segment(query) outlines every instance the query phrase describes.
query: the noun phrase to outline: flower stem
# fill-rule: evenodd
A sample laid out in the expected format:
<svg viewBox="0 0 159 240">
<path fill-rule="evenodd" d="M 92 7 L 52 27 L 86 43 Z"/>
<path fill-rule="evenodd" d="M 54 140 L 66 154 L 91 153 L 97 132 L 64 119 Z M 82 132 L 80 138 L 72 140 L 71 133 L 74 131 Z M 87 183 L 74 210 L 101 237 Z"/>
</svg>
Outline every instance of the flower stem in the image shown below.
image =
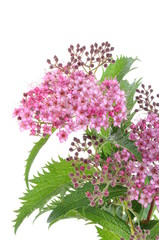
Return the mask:
<svg viewBox="0 0 159 240">
<path fill-rule="evenodd" d="M 150 206 L 149 213 L 148 211 L 147 219 L 142 221 L 143 224 L 147 224 L 151 219 L 152 214 L 154 205 L 154 199 L 153 199 Z"/>
<path fill-rule="evenodd" d="M 153 211 L 154 203 L 154 198 L 151 203 L 151 204 L 147 217 L 146 221 L 147 220 L 148 223 L 151 219 L 151 216 Z"/>
<path fill-rule="evenodd" d="M 131 216 L 127 208 L 125 208 L 125 210 L 128 216 L 131 230 L 132 235 L 134 235 L 134 230 L 135 232 L 133 223 L 131 217 Z"/>
</svg>

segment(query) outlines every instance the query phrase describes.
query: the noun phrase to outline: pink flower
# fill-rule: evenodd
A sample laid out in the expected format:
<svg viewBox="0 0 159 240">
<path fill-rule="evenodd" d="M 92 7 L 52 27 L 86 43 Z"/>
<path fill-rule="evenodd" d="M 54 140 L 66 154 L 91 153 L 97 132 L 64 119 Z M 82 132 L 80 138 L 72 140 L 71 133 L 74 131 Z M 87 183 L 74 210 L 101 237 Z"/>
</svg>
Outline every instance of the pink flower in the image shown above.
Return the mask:
<svg viewBox="0 0 159 240">
<path fill-rule="evenodd" d="M 99 132 L 102 126 L 106 129 L 110 126 L 109 119 L 111 116 L 114 120 L 114 126 L 120 126 L 121 121 L 126 118 L 125 96 L 123 91 L 121 91 L 117 80 L 105 80 L 101 85 L 97 84 L 97 81 L 94 76 L 87 76 L 84 72 L 80 71 L 72 72 L 69 76 L 58 70 L 53 70 L 52 72 L 48 72 L 44 77 L 43 82 L 38 86 L 24 94 L 24 98 L 22 99 L 20 107 L 15 109 L 13 116 L 16 116 L 22 129 L 30 130 L 30 134 L 41 135 L 52 134 L 51 128 L 62 129 L 68 133 L 82 129 L 86 130 L 87 126 L 94 128 Z M 67 138 L 62 136 L 62 141 Z M 108 115 L 110 111 L 112 114 Z M 39 124 L 41 128 L 38 128 Z"/>
<path fill-rule="evenodd" d="M 158 210 L 159 210 L 159 196 L 155 196 L 154 198 L 155 202 L 156 205 Z"/>
<path fill-rule="evenodd" d="M 58 136 L 61 143 L 67 140 L 68 136 L 67 132 L 63 130 L 60 130 L 56 135 Z"/>
<path fill-rule="evenodd" d="M 52 134 L 52 130 L 51 126 L 50 126 L 46 124 L 43 126 L 43 130 L 44 134 L 48 134 L 51 135 Z"/>
<path fill-rule="evenodd" d="M 135 200 L 133 199 L 138 200 L 139 196 L 139 190 L 135 189 L 135 187 L 132 187 L 131 190 L 131 200 Z"/>
<path fill-rule="evenodd" d="M 103 170 L 105 170 L 105 172 L 108 168 L 108 166 L 104 164 L 103 166 Z"/>
<path fill-rule="evenodd" d="M 139 203 L 141 203 L 146 209 L 149 203 L 150 204 L 152 201 L 152 197 L 147 194 L 142 193 L 141 192 L 140 197 Z"/>
</svg>

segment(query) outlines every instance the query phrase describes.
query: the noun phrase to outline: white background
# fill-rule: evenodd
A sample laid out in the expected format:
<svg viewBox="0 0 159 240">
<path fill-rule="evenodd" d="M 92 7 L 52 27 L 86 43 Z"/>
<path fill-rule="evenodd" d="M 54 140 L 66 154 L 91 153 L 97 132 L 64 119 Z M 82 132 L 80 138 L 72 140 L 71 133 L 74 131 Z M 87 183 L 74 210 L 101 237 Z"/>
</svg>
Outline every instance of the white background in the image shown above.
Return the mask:
<svg viewBox="0 0 159 240">
<path fill-rule="evenodd" d="M 12 111 L 18 104 L 22 96 L 22 93 L 28 90 L 31 84 L 38 82 L 42 78 L 45 68 L 47 68 L 46 59 L 51 57 L 56 53 L 61 60 L 67 60 L 67 49 L 70 44 L 75 44 L 80 43 L 88 46 L 95 42 L 100 43 L 104 41 L 109 41 L 115 47 L 114 56 L 121 54 L 134 57 L 138 56 L 141 61 L 134 65 L 140 67 L 128 76 L 130 79 L 137 77 L 142 77 L 145 84 L 152 84 L 157 93 L 159 83 L 159 78 L 158 74 L 159 70 L 158 62 L 159 48 L 159 37 L 158 33 L 159 25 L 158 1 L 135 0 L 131 1 L 125 0 L 95 0 L 82 0 L 78 1 L 64 0 L 43 0 L 18 0 L 11 1 L 5 0 L 0 1 L 0 114 L 0 137 L 1 141 L 0 152 L 1 156 L 0 186 L 0 204 L 1 208 L 0 213 L 0 239 L 11 240 L 45 239 L 50 240 L 60 240 L 64 239 L 75 240 L 97 240 L 97 235 L 94 226 L 90 225 L 84 226 L 85 222 L 81 220 L 71 220 L 61 221 L 57 223 L 48 231 L 46 220 L 48 216 L 44 215 L 32 224 L 35 214 L 25 220 L 16 235 L 14 235 L 11 221 L 16 217 L 13 211 L 18 208 L 20 204 L 18 199 L 25 190 L 24 175 L 25 160 L 32 146 L 32 142 L 36 140 L 35 137 L 30 137 L 27 132 L 20 132 L 15 119 L 12 119 Z M 37 158 L 32 170 L 32 174 L 36 172 L 45 162 L 50 160 L 52 155 L 56 160 L 58 155 L 66 156 L 68 143 L 61 145 L 55 136 L 53 136 Z"/>
</svg>

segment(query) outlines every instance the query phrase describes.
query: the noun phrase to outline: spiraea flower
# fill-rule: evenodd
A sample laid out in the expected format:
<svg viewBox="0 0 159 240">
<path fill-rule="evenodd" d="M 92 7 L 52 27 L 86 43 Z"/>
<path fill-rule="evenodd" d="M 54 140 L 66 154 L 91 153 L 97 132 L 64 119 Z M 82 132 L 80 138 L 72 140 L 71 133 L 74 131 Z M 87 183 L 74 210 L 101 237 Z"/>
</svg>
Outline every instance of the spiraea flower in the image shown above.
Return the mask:
<svg viewBox="0 0 159 240">
<path fill-rule="evenodd" d="M 136 142 L 134 142 L 142 156 L 142 163 L 137 163 L 135 173 L 134 179 L 135 181 L 135 186 L 134 186 L 136 190 L 141 193 L 139 202 L 146 207 L 147 207 L 149 203 L 151 203 L 153 198 L 155 199 L 156 205 L 158 208 L 158 204 L 157 200 L 159 195 L 159 117 L 156 113 L 151 113 L 153 112 L 149 113 L 145 119 L 141 119 L 137 124 L 133 124 L 132 128 L 132 132 L 130 134 L 130 139 Z M 147 180 L 146 184 L 145 185 L 146 178 Z"/>
<path fill-rule="evenodd" d="M 17 118 L 21 130 L 29 130 L 31 135 L 43 137 L 35 145 L 31 151 L 27 160 L 25 172 L 25 179 L 28 190 L 22 199 L 22 205 L 17 212 L 17 218 L 15 222 L 15 232 L 24 219 L 36 209 L 40 209 L 39 215 L 48 210 L 52 211 L 48 219 L 50 225 L 58 220 L 71 215 L 84 218 L 101 226 L 98 230 L 99 236 L 104 237 L 116 237 L 122 240 L 126 239 L 135 240 L 158 239 L 157 223 L 154 210 L 159 208 L 159 104 L 153 95 L 153 88 L 149 85 L 147 89 L 139 80 L 130 83 L 122 77 L 131 70 L 131 64 L 137 59 L 121 57 L 114 61 L 112 54 L 113 49 L 108 42 L 103 42 L 100 46 L 96 43 L 91 45 L 88 51 L 85 46 L 71 45 L 68 49 L 70 60 L 64 64 L 59 61 L 58 57 L 54 55 L 54 60 L 47 59 L 49 67 L 42 80 L 36 87 L 23 94 L 19 107 L 15 109 L 13 115 Z M 67 140 L 70 133 L 80 130 L 84 132 L 81 138 L 74 137 L 65 160 L 59 157 L 59 162 L 53 161 L 47 164 L 41 173 L 32 179 L 29 187 L 29 174 L 30 168 L 38 152 L 55 130 L 61 143 Z M 147 115 L 134 123 L 135 112 L 143 111 Z M 99 67 L 103 72 L 101 79 L 97 78 L 96 73 Z M 136 101 L 139 105 L 139 109 L 133 110 Z M 135 102 L 135 89 L 138 94 Z M 142 90 L 138 89 L 140 83 Z"/>
<path fill-rule="evenodd" d="M 125 95 L 123 91 L 121 91 L 117 80 L 105 80 L 100 86 L 93 75 L 87 75 L 82 71 L 77 71 L 72 73 L 68 76 L 59 70 L 55 70 L 45 74 L 43 82 L 37 87 L 24 94 L 24 98 L 22 99 L 20 107 L 14 111 L 14 115 L 17 116 L 21 130 L 22 129 L 30 130 L 30 135 L 42 135 L 51 134 L 53 128 L 59 129 L 57 134 L 61 142 L 65 141 L 67 138 L 69 133 L 75 131 L 82 129 L 86 130 L 87 126 L 97 129 L 99 132 L 102 125 L 105 129 L 109 127 L 109 120 L 112 119 L 114 126 L 119 126 L 122 120 L 126 119 Z"/>
</svg>

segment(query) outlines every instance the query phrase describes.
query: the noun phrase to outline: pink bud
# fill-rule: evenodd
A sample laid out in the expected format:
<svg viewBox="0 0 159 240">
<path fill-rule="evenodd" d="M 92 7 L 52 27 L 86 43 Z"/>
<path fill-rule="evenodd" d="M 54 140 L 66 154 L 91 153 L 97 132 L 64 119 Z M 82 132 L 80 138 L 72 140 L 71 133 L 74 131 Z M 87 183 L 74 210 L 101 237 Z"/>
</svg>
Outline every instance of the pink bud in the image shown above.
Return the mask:
<svg viewBox="0 0 159 240">
<path fill-rule="evenodd" d="M 156 158 L 156 160 L 159 160 L 159 155 L 157 155 Z"/>
<path fill-rule="evenodd" d="M 120 106 L 116 106 L 114 109 L 116 113 L 117 111 L 117 113 L 121 111 L 121 107 Z"/>
<path fill-rule="evenodd" d="M 98 173 L 96 172 L 95 171 L 93 175 L 95 176 L 93 177 L 98 177 Z"/>
<path fill-rule="evenodd" d="M 78 182 L 77 184 L 76 182 L 74 185 L 75 188 L 78 188 L 79 186 Z"/>
<path fill-rule="evenodd" d="M 103 203 L 104 203 L 102 199 L 101 198 L 98 202 L 99 205 L 103 205 Z"/>
<path fill-rule="evenodd" d="M 72 183 L 76 183 L 77 181 L 77 179 L 76 178 L 72 178 Z"/>
<path fill-rule="evenodd" d="M 87 170 L 90 170 L 91 168 L 92 167 L 88 165 L 87 168 Z"/>
<path fill-rule="evenodd" d="M 109 111 L 109 115 L 110 117 L 114 117 L 114 115 L 115 115 L 113 111 Z"/>
<path fill-rule="evenodd" d="M 85 167 L 84 166 L 80 166 L 80 170 L 83 171 L 85 170 Z"/>
<path fill-rule="evenodd" d="M 94 207 L 96 203 L 93 201 L 92 200 L 90 204 L 93 208 Z"/>
<path fill-rule="evenodd" d="M 136 185 L 139 189 L 141 186 L 141 184 L 137 183 Z"/>
<path fill-rule="evenodd" d="M 104 191 L 104 195 L 106 198 L 109 194 L 109 193 L 107 189 L 105 190 Z"/>
<path fill-rule="evenodd" d="M 99 186 L 97 185 L 95 185 L 94 188 L 94 190 L 99 190 Z"/>
<path fill-rule="evenodd" d="M 135 124 L 133 124 L 129 127 L 132 129 L 134 129 L 136 127 Z"/>
<path fill-rule="evenodd" d="M 111 158 L 109 156 L 106 161 L 108 164 L 111 162 Z"/>
<path fill-rule="evenodd" d="M 94 185 L 96 184 L 96 180 L 94 178 L 92 181 L 93 186 Z"/>
<path fill-rule="evenodd" d="M 99 154 L 96 154 L 95 156 L 95 160 L 96 158 L 97 160 L 100 158 Z"/>
<path fill-rule="evenodd" d="M 108 166 L 107 165 L 103 165 L 103 170 L 107 170 L 108 168 Z"/>
<path fill-rule="evenodd" d="M 86 192 L 86 197 L 89 198 L 92 196 L 91 192 Z"/>
<path fill-rule="evenodd" d="M 100 183 L 103 183 L 104 182 L 104 178 L 102 177 L 99 179 Z"/>
</svg>

